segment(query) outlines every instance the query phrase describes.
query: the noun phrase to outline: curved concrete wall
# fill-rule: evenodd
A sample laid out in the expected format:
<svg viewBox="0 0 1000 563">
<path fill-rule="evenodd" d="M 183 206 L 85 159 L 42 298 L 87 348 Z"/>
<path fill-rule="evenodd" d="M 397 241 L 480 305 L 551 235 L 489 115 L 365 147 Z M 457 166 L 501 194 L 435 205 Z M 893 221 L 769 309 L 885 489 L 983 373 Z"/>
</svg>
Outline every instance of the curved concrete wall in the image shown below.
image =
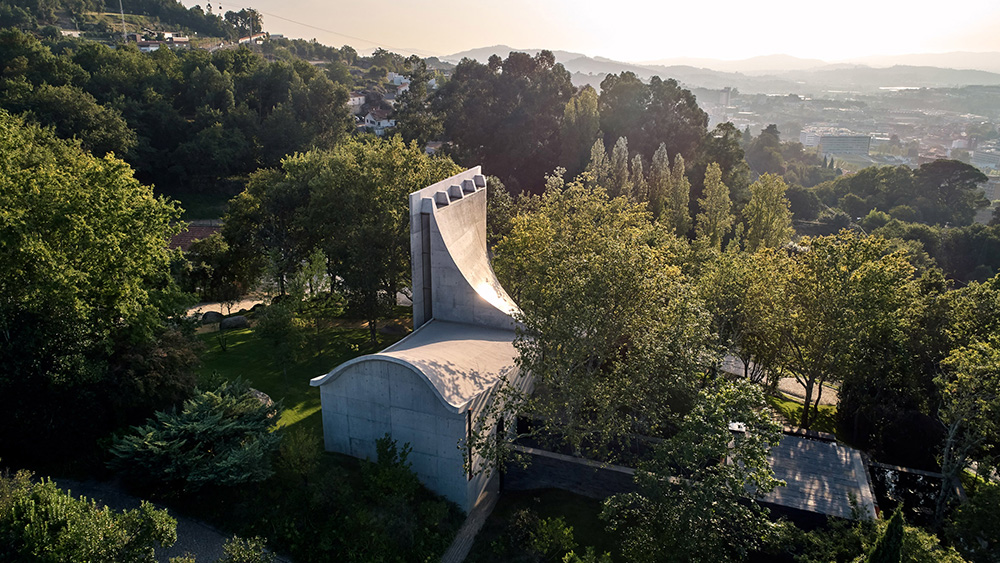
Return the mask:
<svg viewBox="0 0 1000 563">
<path fill-rule="evenodd" d="M 432 318 L 511 330 L 515 327 L 514 317 L 520 310 L 499 283 L 489 263 L 486 239 L 486 185 L 478 166 L 410 195 L 411 231 L 411 250 L 415 328 Z"/>
</svg>

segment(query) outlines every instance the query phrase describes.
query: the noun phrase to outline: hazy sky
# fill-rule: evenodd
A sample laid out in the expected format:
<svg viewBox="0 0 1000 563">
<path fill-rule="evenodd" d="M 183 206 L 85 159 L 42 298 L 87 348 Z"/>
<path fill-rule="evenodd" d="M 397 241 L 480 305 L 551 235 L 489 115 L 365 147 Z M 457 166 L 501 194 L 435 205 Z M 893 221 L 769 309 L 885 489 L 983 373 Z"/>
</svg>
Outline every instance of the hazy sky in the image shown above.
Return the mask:
<svg viewBox="0 0 1000 563">
<path fill-rule="evenodd" d="M 251 7 L 263 12 L 265 30 L 337 46 L 348 44 L 363 52 L 379 46 L 399 52 L 410 51 L 425 55 L 445 55 L 472 48 L 504 44 L 518 48 L 543 48 L 568 50 L 626 61 L 646 61 L 678 57 L 701 57 L 736 59 L 777 53 L 835 61 L 871 55 L 966 51 L 1000 51 L 1000 0 L 967 0 L 951 3 L 922 0 L 841 0 L 835 4 L 803 0 L 691 0 L 681 1 L 599 0 L 398 0 L 335 2 L 328 0 L 235 0 L 211 3 L 215 12 Z M 208 4 L 204 0 L 182 0 L 186 6 Z"/>
</svg>

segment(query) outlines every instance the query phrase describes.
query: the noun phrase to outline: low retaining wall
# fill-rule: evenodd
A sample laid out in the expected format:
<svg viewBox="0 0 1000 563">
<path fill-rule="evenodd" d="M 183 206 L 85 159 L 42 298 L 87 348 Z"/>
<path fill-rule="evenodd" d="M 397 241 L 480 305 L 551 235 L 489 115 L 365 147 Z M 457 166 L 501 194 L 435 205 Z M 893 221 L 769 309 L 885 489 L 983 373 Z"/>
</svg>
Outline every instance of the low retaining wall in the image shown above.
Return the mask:
<svg viewBox="0 0 1000 563">
<path fill-rule="evenodd" d="M 502 490 L 513 491 L 553 488 L 565 490 L 592 498 L 603 499 L 612 495 L 636 490 L 634 479 L 635 470 L 631 468 L 597 462 L 590 460 L 514 444 L 513 449 L 517 452 L 528 457 L 530 462 L 527 468 L 512 466 L 504 473 L 502 481 Z"/>
</svg>

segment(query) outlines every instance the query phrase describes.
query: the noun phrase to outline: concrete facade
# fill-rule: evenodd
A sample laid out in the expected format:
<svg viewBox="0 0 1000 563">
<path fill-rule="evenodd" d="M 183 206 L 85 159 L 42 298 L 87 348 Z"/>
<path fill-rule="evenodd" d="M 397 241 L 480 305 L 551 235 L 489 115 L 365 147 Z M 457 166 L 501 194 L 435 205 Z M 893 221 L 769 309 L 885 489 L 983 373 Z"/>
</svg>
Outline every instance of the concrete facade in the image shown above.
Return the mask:
<svg viewBox="0 0 1000 563">
<path fill-rule="evenodd" d="M 486 488 L 496 481 L 486 469 L 485 460 L 468 446 L 470 433 L 494 398 L 495 385 L 504 378 L 527 390 L 531 379 L 518 375 L 514 327 L 518 309 L 497 281 L 488 260 L 486 241 L 486 184 L 478 166 L 410 195 L 411 255 L 413 281 L 414 333 L 379 353 L 356 358 L 311 381 L 311 385 L 320 387 L 326 449 L 362 458 L 376 458 L 376 440 L 388 434 L 400 445 L 410 443 L 412 468 L 427 487 L 470 511 Z"/>
</svg>

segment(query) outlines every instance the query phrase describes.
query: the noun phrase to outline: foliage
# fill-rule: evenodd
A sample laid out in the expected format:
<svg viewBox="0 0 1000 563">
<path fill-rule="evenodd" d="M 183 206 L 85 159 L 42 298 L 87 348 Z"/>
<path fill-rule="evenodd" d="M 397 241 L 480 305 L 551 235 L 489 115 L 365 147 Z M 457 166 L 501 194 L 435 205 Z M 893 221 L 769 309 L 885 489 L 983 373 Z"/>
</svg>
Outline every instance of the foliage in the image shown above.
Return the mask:
<svg viewBox="0 0 1000 563">
<path fill-rule="evenodd" d="M 514 51 L 504 61 L 494 55 L 486 65 L 469 59 L 463 60 L 455 69 L 447 83 L 439 89 L 431 102 L 435 112 L 444 116 L 444 137 L 453 143 L 456 160 L 466 166 L 481 164 L 488 173 L 496 175 L 515 193 L 525 190 L 536 192 L 541 186 L 543 175 L 557 167 L 561 156 L 560 130 L 565 107 L 574 92 L 570 75 L 549 51 L 542 50 L 534 57 Z"/>
<path fill-rule="evenodd" d="M 970 165 L 954 160 L 937 160 L 921 165 L 915 172 L 904 166 L 894 167 L 868 167 L 855 174 L 824 183 L 816 187 L 816 193 L 826 205 L 839 207 L 854 217 L 864 217 L 872 208 L 884 211 L 902 220 L 917 221 L 931 225 L 950 224 L 956 226 L 970 225 L 977 210 L 989 204 L 977 186 L 986 181 L 987 177 Z M 900 215 L 904 207 L 909 208 L 907 215 Z"/>
<path fill-rule="evenodd" d="M 706 134 L 708 115 L 698 107 L 694 95 L 673 79 L 664 80 L 654 75 L 646 85 L 631 71 L 624 71 L 619 74 L 609 74 L 602 80 L 599 103 L 601 132 L 603 131 L 605 145 L 609 145 L 621 137 L 627 137 L 634 150 L 646 160 L 651 160 L 656 149 L 663 143 L 670 155 L 682 154 L 685 159 L 693 160 L 697 149 Z"/>
<path fill-rule="evenodd" d="M 223 544 L 224 556 L 215 563 L 272 563 L 275 559 L 275 555 L 267 551 L 265 545 L 263 538 L 255 537 L 246 539 L 238 537 L 234 537 Z"/>
<path fill-rule="evenodd" d="M 638 492 L 614 496 L 606 502 L 604 515 L 622 539 L 624 555 L 631 561 L 739 561 L 763 545 L 772 528 L 765 509 L 743 498 L 749 493 L 754 497 L 764 496 L 780 483 L 773 478 L 769 458 L 770 449 L 778 443 L 780 429 L 763 408 L 763 396 L 758 388 L 746 382 L 732 383 L 718 380 L 700 393 L 693 409 L 683 417 L 675 434 L 655 448 L 653 459 L 641 465 L 637 474 Z M 743 423 L 746 432 L 733 433 L 729 428 L 731 423 Z"/>
<path fill-rule="evenodd" d="M 330 147 L 340 141 L 353 126 L 347 107 L 347 89 L 333 81 L 321 70 L 299 59 L 270 61 L 244 46 L 238 49 L 172 51 L 168 48 L 144 54 L 133 44 L 110 47 L 94 42 L 73 40 L 50 46 L 18 30 L 0 31 L 0 67 L 5 69 L 0 85 L 0 107 L 20 113 L 43 125 L 53 125 L 60 136 L 76 136 L 99 157 L 111 150 L 133 166 L 140 181 L 154 183 L 166 193 L 230 191 L 236 183 L 233 177 L 244 177 L 260 167 L 276 166 L 285 155 L 315 147 Z M 169 7 L 163 2 L 134 2 L 136 11 L 161 11 Z"/>
<path fill-rule="evenodd" d="M 42 562 L 87 561 L 98 563 L 126 563 L 155 562 L 154 545 L 169 547 L 176 539 L 176 521 L 168 515 L 166 510 L 156 508 L 144 500 L 139 508 L 121 512 L 97 505 L 94 501 L 75 497 L 59 488 L 50 480 L 34 481 L 28 472 L 21 471 L 14 475 L 0 474 L 0 559 L 13 562 L 26 561 Z"/>
<path fill-rule="evenodd" d="M 873 549 L 866 559 L 867 563 L 899 563 L 901 560 L 903 544 L 903 526 L 904 524 L 901 505 L 893 513 L 883 533 L 877 540 Z"/>
<path fill-rule="evenodd" d="M 729 188 L 723 184 L 721 171 L 717 163 L 710 163 L 707 169 L 705 179 L 704 198 L 697 200 L 702 211 L 696 216 L 696 236 L 705 238 L 713 249 L 720 249 L 723 241 L 730 230 L 735 219 L 731 211 L 732 204 L 729 195 Z"/>
<path fill-rule="evenodd" d="M 1000 486 L 996 483 L 986 483 L 977 488 L 969 500 L 956 508 L 951 515 L 946 530 L 946 535 L 965 557 L 972 561 L 983 562 L 1000 560 Z"/>
<path fill-rule="evenodd" d="M 506 289 L 523 309 L 523 330 L 516 341 L 521 371 L 533 373 L 537 390 L 524 408 L 533 413 L 572 450 L 610 456 L 609 448 L 632 432 L 661 434 L 676 408 L 693 396 L 694 380 L 706 355 L 707 319 L 689 283 L 676 264 L 682 261 L 687 245 L 649 222 L 645 206 L 620 197 L 609 201 L 603 190 L 572 183 L 564 187 L 555 181 L 545 193 L 536 210 L 516 216 L 511 234 L 497 245 L 494 266 Z"/>
<path fill-rule="evenodd" d="M 51 451 L 63 453 L 90 447 L 97 436 L 136 416 L 143 417 L 186 396 L 192 387 L 190 346 L 166 322 L 167 316 L 181 312 L 185 299 L 171 282 L 166 239 L 176 231 L 177 208 L 134 179 L 128 165 L 110 156 L 99 159 L 83 152 L 77 144 L 56 139 L 51 133 L 0 110 L 0 263 L 0 360 L 6 366 L 0 380 L 0 394 L 9 399 L 0 416 L 0 441 L 9 453 L 22 449 L 37 452 L 36 443 L 45 442 Z M 158 351 L 158 357 L 135 356 L 136 350 Z"/>
<path fill-rule="evenodd" d="M 792 225 L 788 199 L 784 196 L 787 186 L 779 176 L 766 173 L 750 186 L 751 198 L 743 210 L 746 236 L 745 245 L 748 251 L 753 252 L 760 248 L 777 248 L 789 242 L 794 231 Z"/>
<path fill-rule="evenodd" d="M 280 407 L 263 403 L 242 381 L 223 383 L 217 390 L 200 392 L 185 402 L 180 410 L 172 412 L 160 411 L 146 425 L 133 428 L 131 433 L 116 440 L 111 449 L 113 456 L 110 466 L 137 483 L 155 483 L 154 488 L 161 487 L 167 491 L 195 491 L 207 485 L 229 486 L 262 481 L 272 474 L 270 458 L 279 445 L 281 434 L 274 432 Z"/>
<path fill-rule="evenodd" d="M 781 347 L 776 364 L 799 381 L 805 389 L 805 404 L 801 426 L 809 428 L 811 414 L 814 410 L 824 381 L 842 381 L 846 387 L 867 372 L 857 369 L 861 365 L 871 366 L 894 361 L 894 343 L 902 339 L 902 321 L 913 298 L 913 269 L 902 252 L 894 250 L 887 240 L 876 237 L 865 237 L 843 230 L 839 235 L 801 240 L 802 250 L 793 256 L 793 267 L 789 270 L 785 298 L 778 318 L 785 321 L 774 327 L 774 338 L 780 339 Z"/>
<path fill-rule="evenodd" d="M 940 524 L 953 497 L 958 478 L 971 462 L 974 456 L 987 462 L 987 466 L 996 466 L 996 457 L 1000 452 L 997 448 L 997 438 L 1000 433 L 1000 341 L 995 335 L 987 341 L 974 340 L 970 345 L 955 349 L 942 364 L 946 371 L 938 380 L 942 393 L 942 404 L 939 415 L 948 429 L 941 456 L 941 472 L 945 475 L 937 508 L 936 521 Z"/>
<path fill-rule="evenodd" d="M 339 277 L 349 302 L 369 324 L 371 339 L 375 341 L 376 321 L 391 312 L 397 292 L 408 285 L 409 267 L 409 219 L 408 194 L 458 172 L 451 159 L 429 157 L 415 144 L 405 145 L 398 136 L 390 139 L 349 140 L 328 151 L 312 151 L 285 159 L 280 170 L 264 170 L 254 174 L 246 190 L 234 199 L 225 220 L 224 235 L 234 251 L 261 266 L 271 261 L 281 294 L 287 292 L 286 284 L 318 248 L 327 258 L 326 270 L 331 278 Z"/>
</svg>

